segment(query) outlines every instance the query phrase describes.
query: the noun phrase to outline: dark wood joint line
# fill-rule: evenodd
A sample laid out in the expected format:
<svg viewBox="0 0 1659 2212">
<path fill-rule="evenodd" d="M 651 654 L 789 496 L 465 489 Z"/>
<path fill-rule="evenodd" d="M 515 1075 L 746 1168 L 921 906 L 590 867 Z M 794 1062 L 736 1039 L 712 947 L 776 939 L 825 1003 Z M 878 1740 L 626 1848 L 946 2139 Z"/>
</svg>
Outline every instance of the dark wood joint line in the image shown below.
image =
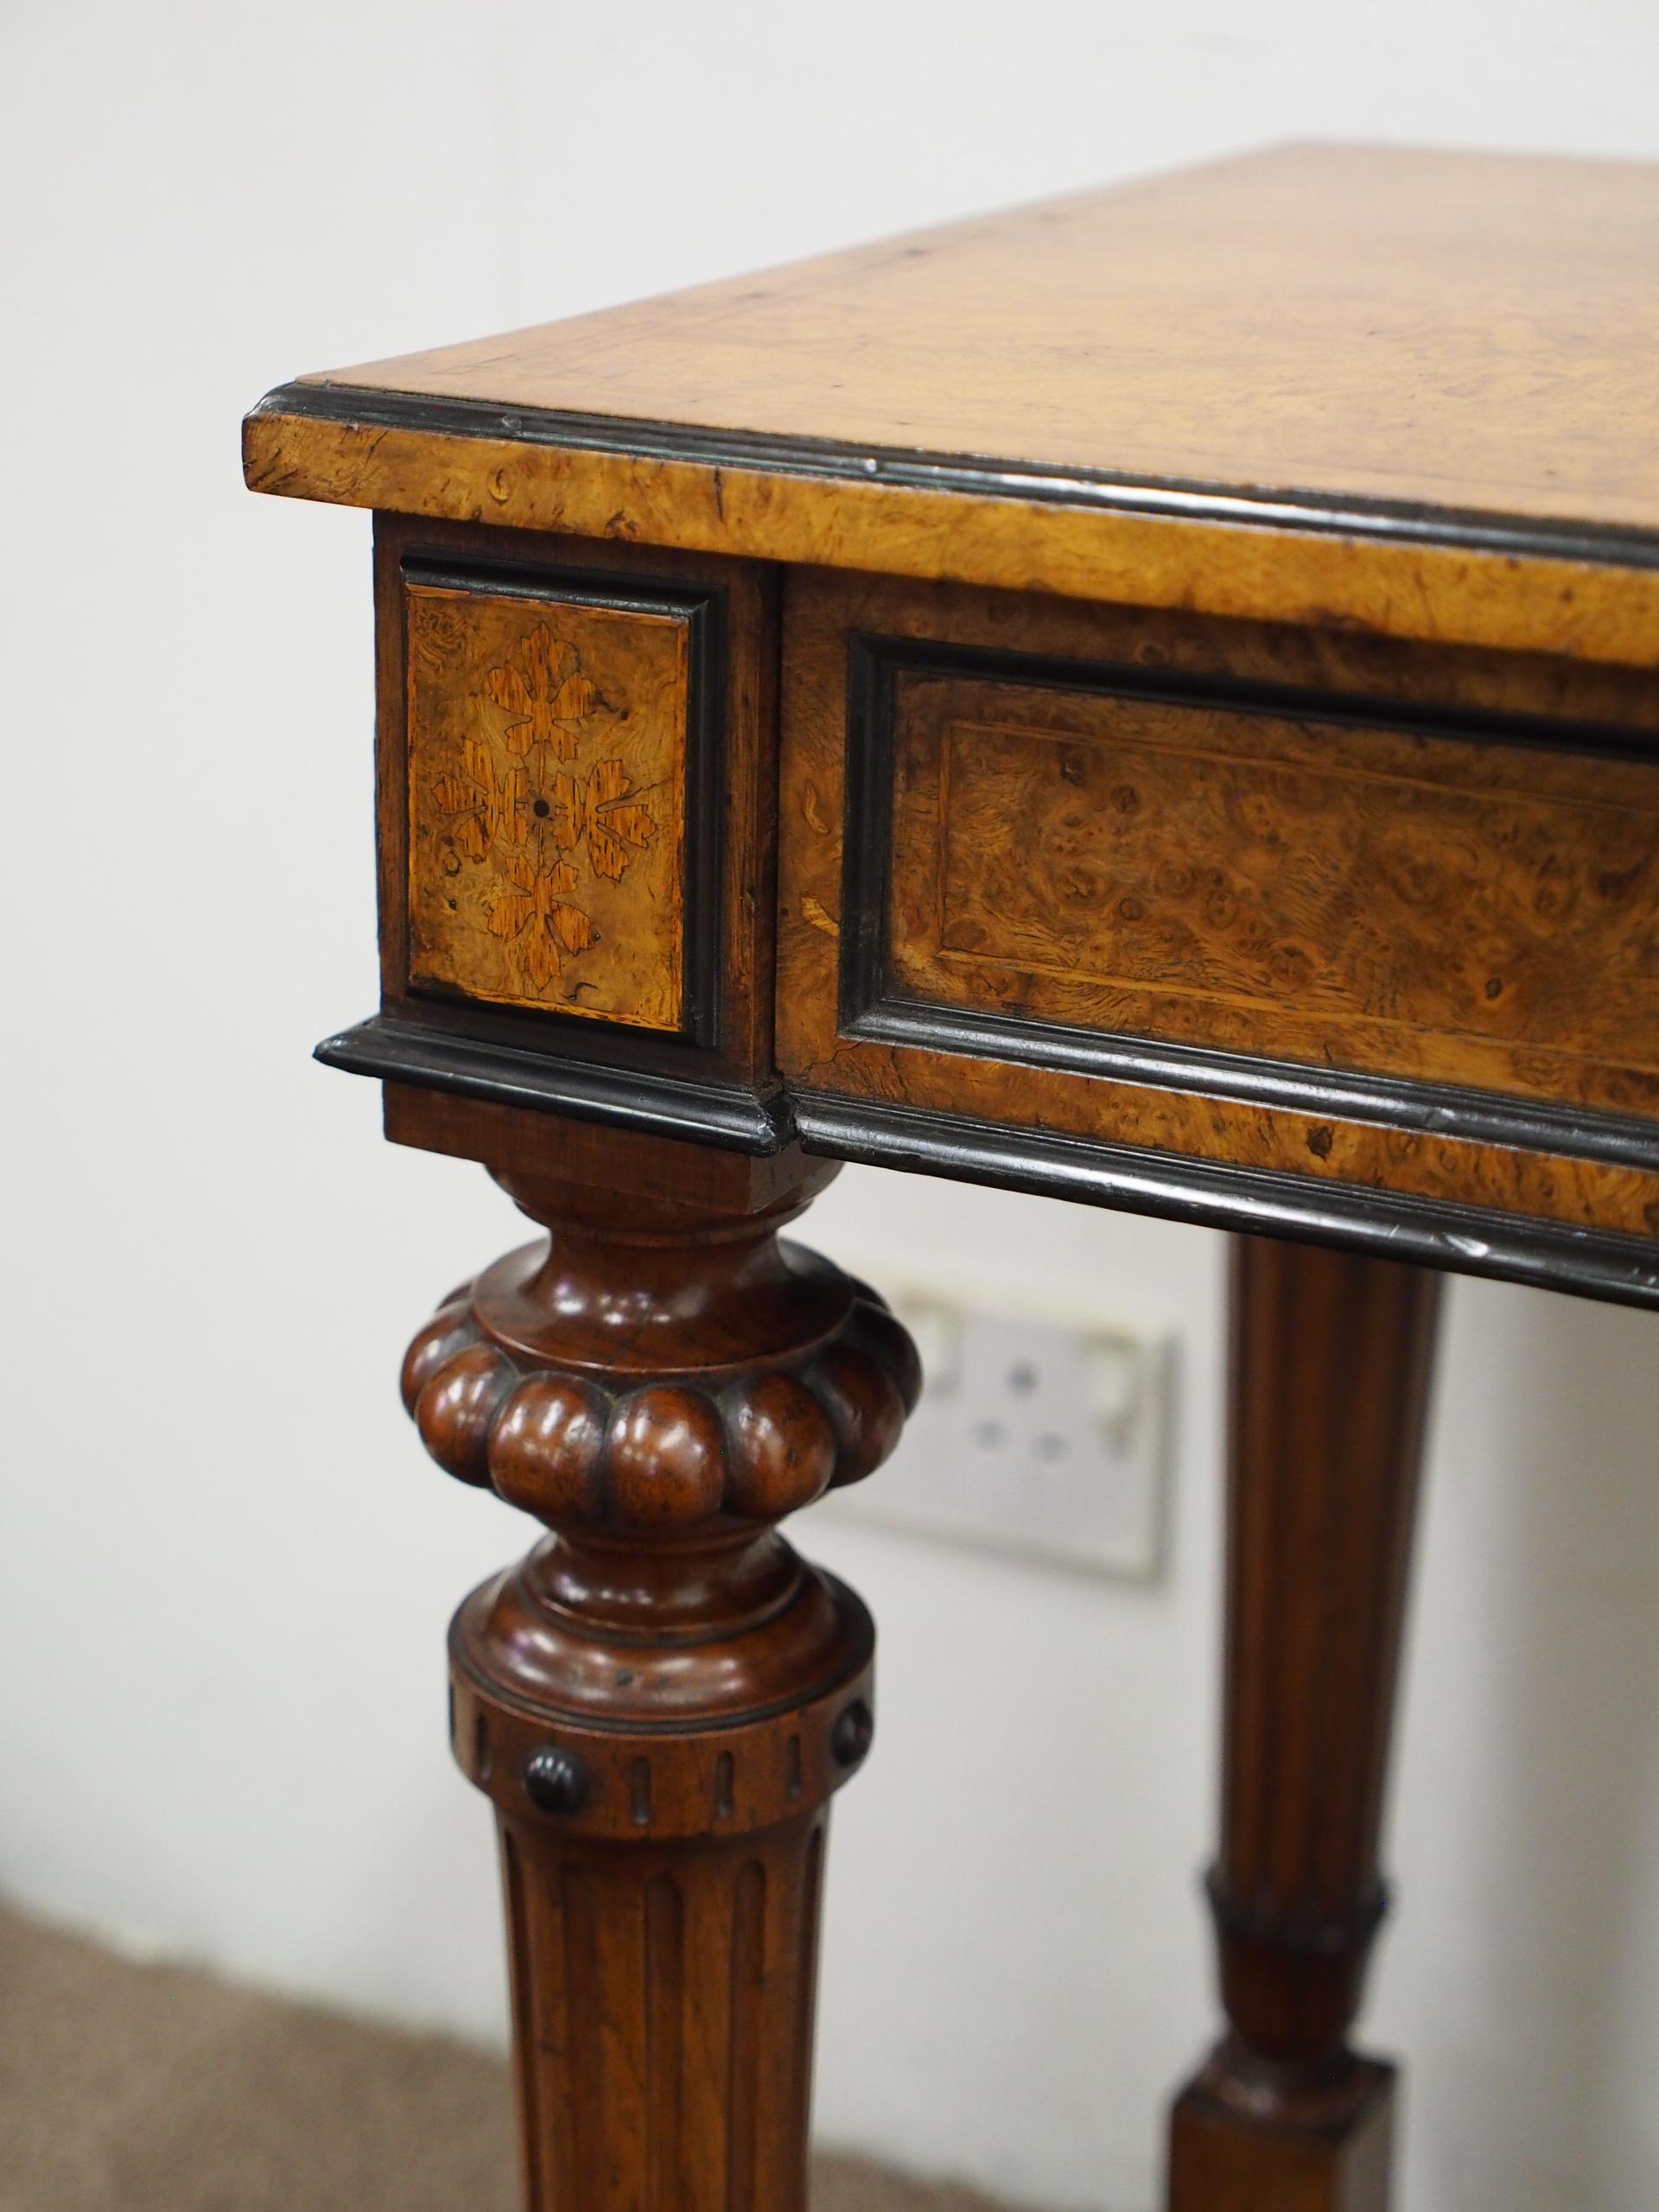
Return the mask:
<svg viewBox="0 0 1659 2212">
<path fill-rule="evenodd" d="M 382 1014 L 324 1039 L 315 1049 L 315 1057 L 327 1067 L 508 1106 L 521 1107 L 765 1155 L 779 1153 L 791 1140 L 793 1129 L 781 1091 L 762 1093 L 741 1084 L 587 1058 L 557 1056 Z"/>
<path fill-rule="evenodd" d="M 1390 1909 L 1391 1900 L 1386 1886 L 1380 1885 L 1347 1910 L 1332 1910 L 1312 1902 L 1284 1907 L 1243 1899 L 1231 1893 L 1218 1869 L 1212 1867 L 1205 1878 L 1204 1890 L 1217 1930 L 1224 1937 L 1298 1955 L 1344 1955 L 1369 1948 Z"/>
</svg>

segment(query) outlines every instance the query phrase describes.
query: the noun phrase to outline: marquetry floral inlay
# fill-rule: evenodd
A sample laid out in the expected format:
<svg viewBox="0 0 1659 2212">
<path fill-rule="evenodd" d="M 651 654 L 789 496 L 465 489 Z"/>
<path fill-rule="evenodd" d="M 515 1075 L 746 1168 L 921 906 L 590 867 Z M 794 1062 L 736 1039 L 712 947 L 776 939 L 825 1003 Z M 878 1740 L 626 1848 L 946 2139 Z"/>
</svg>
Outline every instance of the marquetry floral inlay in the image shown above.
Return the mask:
<svg viewBox="0 0 1659 2212">
<path fill-rule="evenodd" d="M 484 861 L 493 846 L 521 846 L 525 840 L 527 798 L 525 770 L 520 766 L 499 766 L 487 744 L 468 738 L 461 746 L 462 767 L 437 779 L 433 787 L 434 796 L 445 814 L 454 818 L 453 836 L 456 847 L 474 861 Z"/>
<path fill-rule="evenodd" d="M 600 760 L 586 779 L 561 772 L 555 777 L 552 821 L 556 840 L 563 850 L 575 849 L 585 838 L 590 863 L 598 874 L 613 881 L 621 879 L 635 850 L 643 849 L 656 834 L 656 825 L 646 808 L 631 795 L 633 786 L 620 758 Z"/>
<path fill-rule="evenodd" d="M 575 757 L 582 727 L 597 705 L 596 687 L 582 671 L 579 658 L 572 645 L 556 640 L 543 624 L 532 632 L 507 664 L 490 668 L 486 680 L 490 696 L 504 712 L 504 741 L 510 753 L 521 757 L 540 745 L 550 745 L 562 761 Z"/>
<path fill-rule="evenodd" d="M 588 949 L 595 937 L 589 917 L 568 899 L 578 886 L 575 870 L 562 861 L 550 868 L 522 856 L 507 862 L 505 885 L 487 903 L 488 925 L 491 933 L 506 942 L 512 957 L 537 989 L 543 989 L 561 973 L 561 952 L 574 955 Z"/>
<path fill-rule="evenodd" d="M 505 663 L 488 669 L 485 688 L 500 715 L 494 739 L 467 737 L 461 747 L 461 763 L 430 785 L 457 852 L 498 879 L 484 899 L 488 930 L 503 945 L 517 981 L 541 994 L 561 976 L 565 963 L 598 943 L 598 931 L 582 899 L 582 860 L 594 874 L 615 883 L 657 835 L 658 826 L 620 757 L 602 757 L 586 771 L 554 764 L 575 761 L 585 741 L 608 732 L 614 717 L 571 646 L 539 625 Z"/>
<path fill-rule="evenodd" d="M 405 579 L 404 641 L 408 822 L 406 971 L 410 988 L 674 1033 L 685 1021 L 685 794 L 690 710 L 691 620 L 686 613 L 511 584 L 498 589 L 424 575 Z"/>
</svg>

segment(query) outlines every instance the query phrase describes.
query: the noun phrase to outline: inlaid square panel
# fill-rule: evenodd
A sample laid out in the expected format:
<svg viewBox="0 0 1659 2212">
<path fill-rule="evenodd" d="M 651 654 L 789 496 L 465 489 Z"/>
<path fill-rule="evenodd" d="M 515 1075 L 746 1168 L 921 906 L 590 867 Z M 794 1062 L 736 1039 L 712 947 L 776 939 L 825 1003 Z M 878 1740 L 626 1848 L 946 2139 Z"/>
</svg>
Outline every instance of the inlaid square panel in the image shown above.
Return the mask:
<svg viewBox="0 0 1659 2212">
<path fill-rule="evenodd" d="M 678 1032 L 685 1022 L 686 793 L 693 614 L 458 582 L 405 579 L 409 978 L 411 987 L 662 1032 Z"/>
</svg>

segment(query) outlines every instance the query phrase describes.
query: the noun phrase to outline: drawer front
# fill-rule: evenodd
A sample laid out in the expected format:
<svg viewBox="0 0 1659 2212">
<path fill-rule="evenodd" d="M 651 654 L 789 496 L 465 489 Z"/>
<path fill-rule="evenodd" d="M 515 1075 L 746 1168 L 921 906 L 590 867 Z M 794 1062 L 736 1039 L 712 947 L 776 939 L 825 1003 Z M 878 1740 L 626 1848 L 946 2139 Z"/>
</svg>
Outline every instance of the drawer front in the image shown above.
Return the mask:
<svg viewBox="0 0 1659 2212">
<path fill-rule="evenodd" d="M 685 821 L 693 620 L 691 610 L 611 606 L 581 595 L 417 571 L 403 583 L 406 654 L 409 986 L 469 999 L 674 1033 L 685 1025 Z"/>
<path fill-rule="evenodd" d="M 880 701 L 861 742 L 892 769 L 887 941 L 889 983 L 901 994 L 959 1007 L 1331 1068 L 1368 1071 L 1628 1112 L 1659 1107 L 1659 764 L 1436 732 L 1424 717 L 1396 725 L 1388 707 L 1357 720 L 1138 689 L 1132 671 L 1073 689 L 900 663 L 865 694 Z"/>
<path fill-rule="evenodd" d="M 1484 1230 L 1422 1209 L 1469 1208 L 1650 1243 L 1659 1225 L 1659 692 L 1653 676 L 1398 645 L 1352 633 L 1284 629 L 813 572 L 792 579 L 785 601 L 778 1020 L 781 1069 L 803 1098 L 848 1101 L 904 1128 L 882 1156 L 925 1158 L 931 1116 L 1025 1133 L 1021 1148 L 963 1137 L 957 1155 L 1003 1159 L 1036 1187 L 1083 1186 L 1096 1167 L 1067 1143 L 1114 1148 L 1101 1173 L 1154 1208 L 1249 1220 L 1424 1220 L 1423 1249 L 1478 1253 Z M 823 1128 L 853 1127 L 836 1105 Z"/>
</svg>

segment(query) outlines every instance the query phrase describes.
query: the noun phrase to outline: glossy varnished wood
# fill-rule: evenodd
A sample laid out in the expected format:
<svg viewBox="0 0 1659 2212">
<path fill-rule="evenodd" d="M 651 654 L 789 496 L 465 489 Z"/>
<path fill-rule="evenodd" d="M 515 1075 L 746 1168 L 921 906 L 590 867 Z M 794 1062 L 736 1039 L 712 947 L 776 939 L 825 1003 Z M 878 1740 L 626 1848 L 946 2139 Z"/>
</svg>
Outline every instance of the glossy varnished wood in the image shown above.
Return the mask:
<svg viewBox="0 0 1659 2212">
<path fill-rule="evenodd" d="M 1659 1305 L 1659 168 L 1301 147 L 1021 211 L 589 318 L 285 385 L 247 418 L 244 467 L 256 489 L 375 509 L 381 1008 L 318 1052 L 385 1081 L 389 1137 L 485 1164 L 550 1235 L 446 1301 L 411 1351 L 405 1395 L 435 1458 L 543 1519 L 550 1538 L 463 1606 L 452 1637 L 456 1756 L 497 1806 L 505 1867 L 527 2184 L 533 2212 L 801 2212 L 817 1898 L 828 1798 L 869 1745 L 869 1624 L 855 1598 L 796 1560 L 772 1524 L 891 1449 L 916 1381 L 910 1350 L 874 1297 L 776 1236 L 841 1159 L 868 1160 L 1317 1242 L 1242 1243 L 1236 1272 L 1224 1834 L 1211 1885 L 1228 2031 L 1176 2107 L 1169 2175 L 1174 2212 L 1386 2212 L 1395 2077 L 1349 2044 L 1382 1897 L 1377 1844 L 1435 1300 L 1433 1264 Z"/>
<path fill-rule="evenodd" d="M 322 399 L 273 394 L 245 424 L 245 475 L 254 491 L 387 512 L 690 549 L 772 563 L 820 564 L 1145 607 L 1191 607 L 1221 616 L 1350 625 L 1382 635 L 1551 652 L 1648 666 L 1659 623 L 1659 580 L 1645 547 L 1554 550 L 1528 534 L 1520 552 L 1461 531 L 1387 530 L 1357 518 L 1346 529 L 1282 525 L 1267 515 L 1215 519 L 1202 499 L 1193 512 L 1166 513 L 1170 500 L 1116 493 L 1068 504 L 1065 486 L 1036 497 L 998 471 L 988 493 L 939 487 L 940 470 L 868 454 L 855 476 L 836 461 L 817 474 L 808 455 L 751 467 L 712 433 L 713 453 L 691 461 L 632 450 L 646 439 L 632 424 L 608 421 L 579 441 L 558 416 L 528 439 L 515 417 L 492 405 L 467 411 L 460 423 L 414 426 L 404 417 L 427 410 L 353 390 Z"/>
<path fill-rule="evenodd" d="M 1383 1262 L 1249 1237 L 1235 1243 L 1222 1844 L 1210 1883 L 1229 2033 L 1174 2111 L 1171 2158 L 1171 2212 L 1387 2212 L 1393 2069 L 1353 2055 L 1345 2039 L 1359 2006 L 1366 1962 L 1387 1901 L 1377 1860 L 1383 1795 L 1434 1336 L 1438 1277 Z"/>
<path fill-rule="evenodd" d="M 672 1206 L 745 1214 L 766 1208 L 800 1188 L 815 1192 L 837 1172 L 836 1162 L 807 1156 L 794 1144 L 765 1154 L 687 1143 L 668 1136 L 461 1096 L 448 1090 L 387 1081 L 382 1087 L 385 1135 L 394 1142 L 477 1162 L 509 1179 L 556 1173 L 570 1185 L 611 1186 Z"/>
<path fill-rule="evenodd" d="M 1649 1238 L 1659 1222 L 1659 1130 L 1643 1134 L 1655 1103 L 1653 876 L 1659 865 L 1659 694 L 1648 678 L 1555 660 L 1407 648 L 1370 639 L 802 571 L 786 585 L 779 938 L 779 1065 L 804 1092 L 995 1122 L 1298 1179 L 1284 1191 L 1363 1191 Z M 1622 1153 L 1596 1154 L 1591 1103 L 1638 1119 Z M 1490 1120 L 1505 1095 L 1567 1109 L 1510 1129 Z M 1160 1063 L 1129 1039 L 1211 1047 L 1210 1060 Z M 1632 1046 L 1620 1066 L 1602 1061 L 1603 1020 Z M 1340 1086 L 1342 1069 L 1388 1077 L 1389 1093 Z"/>
<path fill-rule="evenodd" d="M 691 1048 L 704 1080 L 769 1079 L 771 1067 L 777 665 L 776 580 L 746 563 L 537 535 L 386 518 L 376 526 L 377 746 L 383 1009 L 393 1018 L 436 1024 L 454 1037 L 635 1070 L 683 1073 Z"/>
<path fill-rule="evenodd" d="M 687 616 L 405 578 L 403 610 L 407 643 L 410 973 L 412 985 L 452 988 L 468 997 L 673 1032 L 682 1026 L 684 837 L 690 639 Z"/>
<path fill-rule="evenodd" d="M 639 1173 L 626 1190 L 582 1181 L 580 1151 L 497 1167 L 512 1196 L 550 1231 L 446 1300 L 410 1347 L 404 1395 L 429 1451 L 450 1473 L 533 1514 L 552 1532 L 520 1566 L 474 1592 L 452 1627 L 452 1739 L 458 1761 L 497 1808 L 505 1885 L 526 2198 L 531 2212 L 805 2212 L 813 1995 L 828 1798 L 862 1763 L 873 1739 L 872 1624 L 853 1592 L 798 1560 L 774 1524 L 835 1485 L 863 1479 L 893 1449 L 919 1382 L 914 1350 L 878 1298 L 778 1233 L 834 1170 L 800 1160 L 769 1184 L 722 1176 L 654 1196 L 649 1143 L 610 1156 Z"/>
<path fill-rule="evenodd" d="M 1659 310 L 1649 285 L 1659 227 L 1659 174 L 1647 165 L 1485 156 L 1363 146 L 1300 145 L 1022 208 L 561 323 L 332 373 L 331 382 L 883 447 L 920 445 L 1014 461 L 1249 486 L 1659 527 L 1659 415 L 1644 362 L 1659 350 Z"/>
<path fill-rule="evenodd" d="M 949 1004 L 1332 1067 L 1382 1071 L 1621 1112 L 1659 1110 L 1659 760 L 1437 734 L 1432 717 L 1344 721 L 1262 701 L 1136 695 L 1144 669 L 1099 690 L 911 671 L 897 677 L 889 924 L 893 988 Z"/>
<path fill-rule="evenodd" d="M 626 1856 L 561 1838 L 531 1818 L 502 1819 L 501 1846 L 512 1967 L 518 2083 L 528 2203 L 561 2212 L 797 2212 L 804 2204 L 813 2005 L 827 1818 L 817 1808 L 741 1841 L 671 1852 L 637 1847 Z"/>
<path fill-rule="evenodd" d="M 1388 632 L 1651 663 L 1659 599 L 1651 537 L 1659 529 L 1659 423 L 1650 275 L 1659 242 L 1659 181 L 1645 167 L 1304 146 L 1019 211 L 575 321 L 306 379 L 251 422 L 248 467 L 260 488 L 371 505 L 1072 594 L 1309 621 L 1338 619 Z"/>
</svg>

